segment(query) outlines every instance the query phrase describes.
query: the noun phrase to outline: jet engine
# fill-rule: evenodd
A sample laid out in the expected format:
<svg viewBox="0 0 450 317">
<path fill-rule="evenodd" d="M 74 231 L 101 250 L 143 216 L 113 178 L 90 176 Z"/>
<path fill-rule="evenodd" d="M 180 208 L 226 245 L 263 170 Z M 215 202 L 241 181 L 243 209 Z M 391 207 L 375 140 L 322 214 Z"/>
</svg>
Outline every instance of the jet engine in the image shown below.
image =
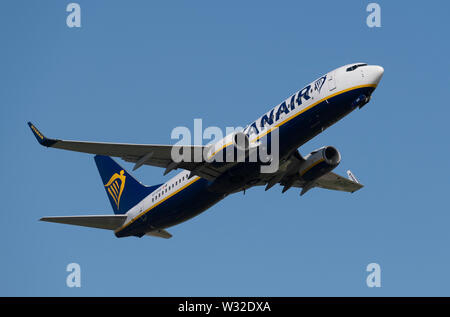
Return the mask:
<svg viewBox="0 0 450 317">
<path fill-rule="evenodd" d="M 246 152 L 249 150 L 250 144 L 249 138 L 248 135 L 242 132 L 237 132 L 233 135 L 233 139 L 232 141 L 235 148 L 240 151 Z"/>
<path fill-rule="evenodd" d="M 331 171 L 339 165 L 341 159 L 341 155 L 337 149 L 331 146 L 326 146 L 311 152 L 307 157 L 306 155 L 305 160 L 300 167 L 299 172 L 300 177 L 306 181 L 309 182 L 313 181 Z"/>
</svg>

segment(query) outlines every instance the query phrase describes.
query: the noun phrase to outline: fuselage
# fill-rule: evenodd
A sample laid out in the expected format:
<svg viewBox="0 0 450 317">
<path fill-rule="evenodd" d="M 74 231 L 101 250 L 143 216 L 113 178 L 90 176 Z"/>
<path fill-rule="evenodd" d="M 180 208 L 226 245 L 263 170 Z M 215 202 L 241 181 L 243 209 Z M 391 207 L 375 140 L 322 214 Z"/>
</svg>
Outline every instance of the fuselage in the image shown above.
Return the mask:
<svg viewBox="0 0 450 317">
<path fill-rule="evenodd" d="M 247 126 L 244 131 L 248 135 L 250 142 L 255 142 L 277 130 L 279 139 L 279 156 L 281 160 L 318 134 L 357 108 L 367 103 L 378 84 L 384 72 L 383 67 L 359 63 L 355 63 L 338 68 L 322 76 L 300 90 Z M 197 176 L 189 177 L 190 171 L 182 171 L 161 186 L 128 211 L 126 223 L 115 231 L 116 237 L 133 236 L 141 236 L 149 231 L 166 228 L 183 222 L 201 213 L 235 191 L 223 192 L 218 192 L 211 189 L 212 182 Z M 217 143 L 218 150 L 222 150 L 228 143 L 222 141 Z M 234 168 L 246 168 L 245 163 Z M 247 188 L 252 186 L 250 181 Z"/>
</svg>

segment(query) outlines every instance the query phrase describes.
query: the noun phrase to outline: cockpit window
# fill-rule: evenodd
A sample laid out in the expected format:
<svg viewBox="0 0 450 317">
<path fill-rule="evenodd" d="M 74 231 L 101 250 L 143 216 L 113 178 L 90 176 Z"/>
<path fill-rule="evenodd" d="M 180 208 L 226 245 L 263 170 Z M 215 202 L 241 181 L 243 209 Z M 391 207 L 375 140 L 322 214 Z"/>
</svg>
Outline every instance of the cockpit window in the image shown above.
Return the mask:
<svg viewBox="0 0 450 317">
<path fill-rule="evenodd" d="M 346 71 L 349 72 L 354 70 L 359 67 L 363 66 L 367 66 L 367 64 L 357 64 L 355 65 L 354 65 L 350 67 L 347 68 Z"/>
</svg>

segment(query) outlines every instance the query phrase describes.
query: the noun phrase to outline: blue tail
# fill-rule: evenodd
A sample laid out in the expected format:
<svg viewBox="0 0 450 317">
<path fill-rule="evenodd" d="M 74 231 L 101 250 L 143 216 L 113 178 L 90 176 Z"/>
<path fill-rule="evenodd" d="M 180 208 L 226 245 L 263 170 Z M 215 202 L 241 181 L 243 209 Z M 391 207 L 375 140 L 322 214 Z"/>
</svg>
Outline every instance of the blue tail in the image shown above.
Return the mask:
<svg viewBox="0 0 450 317">
<path fill-rule="evenodd" d="M 145 186 L 139 182 L 109 156 L 96 155 L 94 158 L 104 186 L 109 199 L 115 214 L 124 214 L 161 185 L 151 186 Z"/>
</svg>

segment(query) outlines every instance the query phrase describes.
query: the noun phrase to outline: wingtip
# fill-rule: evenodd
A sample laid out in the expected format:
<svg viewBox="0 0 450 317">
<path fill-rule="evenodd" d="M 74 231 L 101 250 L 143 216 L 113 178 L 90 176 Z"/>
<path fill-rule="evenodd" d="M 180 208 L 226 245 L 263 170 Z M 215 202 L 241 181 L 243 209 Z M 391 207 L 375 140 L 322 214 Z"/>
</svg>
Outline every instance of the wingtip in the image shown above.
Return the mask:
<svg viewBox="0 0 450 317">
<path fill-rule="evenodd" d="M 42 145 L 48 147 L 52 146 L 56 141 L 56 140 L 46 138 L 36 127 L 32 122 L 28 121 L 28 125 L 30 128 L 37 141 Z"/>
</svg>

